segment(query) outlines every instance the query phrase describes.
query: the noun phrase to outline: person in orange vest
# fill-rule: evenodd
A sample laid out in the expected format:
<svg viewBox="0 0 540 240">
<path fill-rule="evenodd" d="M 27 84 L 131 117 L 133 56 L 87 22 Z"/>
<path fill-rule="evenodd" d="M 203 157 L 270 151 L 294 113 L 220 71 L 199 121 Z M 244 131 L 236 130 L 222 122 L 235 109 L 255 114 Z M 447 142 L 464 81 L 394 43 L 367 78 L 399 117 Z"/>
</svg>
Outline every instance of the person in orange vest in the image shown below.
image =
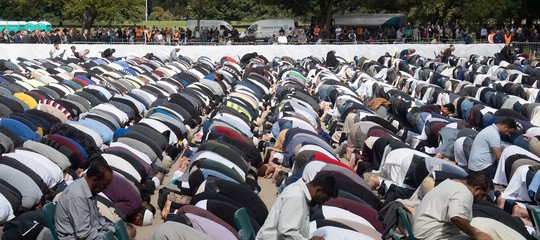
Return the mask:
<svg viewBox="0 0 540 240">
<path fill-rule="evenodd" d="M 146 42 L 151 42 L 152 38 L 152 31 L 148 30 L 146 32 Z"/>
<path fill-rule="evenodd" d="M 506 30 L 504 36 L 504 38 L 505 44 L 509 44 L 512 40 L 512 35 L 511 37 L 510 31 Z"/>
<path fill-rule="evenodd" d="M 488 36 L 488 42 L 492 44 L 494 43 L 494 40 L 495 34 L 493 30 L 491 30 L 490 34 Z"/>
<path fill-rule="evenodd" d="M 138 40 L 139 39 L 142 37 L 141 30 L 139 27 L 136 27 L 135 30 L 135 36 Z"/>
<path fill-rule="evenodd" d="M 176 28 L 173 34 L 173 42 L 179 42 L 180 35 L 177 29 Z"/>
<path fill-rule="evenodd" d="M 315 25 L 315 28 L 313 30 L 313 34 L 315 38 L 315 40 L 318 40 L 320 33 L 320 29 L 318 25 Z"/>
</svg>

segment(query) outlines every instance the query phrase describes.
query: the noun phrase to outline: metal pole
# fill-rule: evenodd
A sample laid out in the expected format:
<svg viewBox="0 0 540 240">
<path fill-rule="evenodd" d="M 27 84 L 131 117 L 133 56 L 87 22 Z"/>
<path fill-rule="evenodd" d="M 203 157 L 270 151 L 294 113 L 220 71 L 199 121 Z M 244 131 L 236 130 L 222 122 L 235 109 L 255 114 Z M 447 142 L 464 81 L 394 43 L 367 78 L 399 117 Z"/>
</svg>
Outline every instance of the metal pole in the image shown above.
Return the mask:
<svg viewBox="0 0 540 240">
<path fill-rule="evenodd" d="M 148 0 L 145 0 L 145 21 L 148 21 Z"/>
</svg>

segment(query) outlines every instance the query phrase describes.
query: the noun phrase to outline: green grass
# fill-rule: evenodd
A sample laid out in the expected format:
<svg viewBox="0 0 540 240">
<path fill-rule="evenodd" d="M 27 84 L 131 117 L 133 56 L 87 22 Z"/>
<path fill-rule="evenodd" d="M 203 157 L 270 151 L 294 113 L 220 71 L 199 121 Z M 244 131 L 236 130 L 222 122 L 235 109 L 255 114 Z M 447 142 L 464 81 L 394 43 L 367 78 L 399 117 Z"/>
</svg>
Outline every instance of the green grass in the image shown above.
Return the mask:
<svg viewBox="0 0 540 240">
<path fill-rule="evenodd" d="M 113 23 L 112 25 L 113 27 L 136 26 L 142 26 L 164 28 L 186 27 L 186 21 L 145 21 L 135 24 L 130 22 L 118 23 Z M 231 25 L 235 28 L 244 30 L 252 24 L 252 22 L 240 21 L 230 21 Z M 80 28 L 81 26 L 79 22 L 73 21 L 64 21 L 63 24 L 64 27 L 73 27 Z M 95 22 L 93 27 L 107 27 L 109 23 L 105 22 Z M 59 22 L 50 22 L 55 27 L 59 26 Z"/>
</svg>

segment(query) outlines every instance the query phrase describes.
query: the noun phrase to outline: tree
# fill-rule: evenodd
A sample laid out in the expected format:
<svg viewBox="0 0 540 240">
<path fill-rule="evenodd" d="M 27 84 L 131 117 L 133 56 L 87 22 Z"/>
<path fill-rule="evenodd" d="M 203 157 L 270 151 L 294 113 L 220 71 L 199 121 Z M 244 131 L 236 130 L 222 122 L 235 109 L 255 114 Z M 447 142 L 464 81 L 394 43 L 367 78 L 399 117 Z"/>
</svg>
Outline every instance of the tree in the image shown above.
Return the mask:
<svg viewBox="0 0 540 240">
<path fill-rule="evenodd" d="M 96 20 L 99 21 L 106 21 L 110 24 L 113 22 L 120 22 L 129 21 L 134 23 L 142 21 L 144 18 L 145 5 L 143 0 L 113 0 L 115 1 L 107 0 L 71 0 L 69 3 L 64 5 L 64 11 L 66 19 L 72 19 L 80 22 L 83 30 L 90 30 Z"/>
<path fill-rule="evenodd" d="M 219 7 L 221 6 L 225 6 L 225 2 L 221 3 L 217 0 L 189 0 L 187 5 L 188 15 L 191 19 L 203 20 L 204 19 L 223 19 L 223 14 Z"/>
<path fill-rule="evenodd" d="M 292 13 L 298 16 L 303 16 L 306 18 L 313 16 L 317 16 L 320 21 L 319 25 L 325 25 L 330 26 L 332 15 L 340 11 L 346 10 L 358 7 L 358 1 L 350 0 L 309 0 L 305 1 L 299 0 L 266 0 L 268 4 L 272 4 L 276 6 L 282 6 L 286 9 L 290 9 Z"/>
<path fill-rule="evenodd" d="M 0 0 L 0 9 L 3 9 L 0 12 L 0 18 L 6 20 L 21 21 L 25 21 L 56 20 L 61 19 L 63 6 L 63 2 L 56 2 L 52 0 L 17 0 L 13 1 L 7 0 Z"/>
<path fill-rule="evenodd" d="M 169 11 L 165 11 L 162 7 L 157 7 L 157 6 L 152 8 L 152 13 L 148 16 L 149 20 L 165 21 L 169 21 L 174 19 L 174 17 Z"/>
<path fill-rule="evenodd" d="M 189 14 L 188 13 L 187 7 L 188 1 L 186 0 L 155 0 L 153 1 L 152 2 L 152 8 L 158 6 L 164 9 L 168 9 L 166 10 L 173 15 L 176 19 L 181 19 Z"/>
</svg>

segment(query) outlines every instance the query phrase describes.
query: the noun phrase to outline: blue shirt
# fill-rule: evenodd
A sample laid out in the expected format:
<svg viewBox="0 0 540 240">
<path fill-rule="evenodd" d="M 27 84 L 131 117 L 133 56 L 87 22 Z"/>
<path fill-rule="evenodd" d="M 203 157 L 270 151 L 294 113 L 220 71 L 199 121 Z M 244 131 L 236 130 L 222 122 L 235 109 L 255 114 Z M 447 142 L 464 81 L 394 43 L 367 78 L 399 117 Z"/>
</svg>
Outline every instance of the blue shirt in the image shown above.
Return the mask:
<svg viewBox="0 0 540 240">
<path fill-rule="evenodd" d="M 488 167 L 494 163 L 495 159 L 495 155 L 491 148 L 500 148 L 500 135 L 498 129 L 494 123 L 484 129 L 478 134 L 474 140 L 471 150 L 469 158 L 468 168 L 473 171 L 480 171 Z"/>
</svg>

